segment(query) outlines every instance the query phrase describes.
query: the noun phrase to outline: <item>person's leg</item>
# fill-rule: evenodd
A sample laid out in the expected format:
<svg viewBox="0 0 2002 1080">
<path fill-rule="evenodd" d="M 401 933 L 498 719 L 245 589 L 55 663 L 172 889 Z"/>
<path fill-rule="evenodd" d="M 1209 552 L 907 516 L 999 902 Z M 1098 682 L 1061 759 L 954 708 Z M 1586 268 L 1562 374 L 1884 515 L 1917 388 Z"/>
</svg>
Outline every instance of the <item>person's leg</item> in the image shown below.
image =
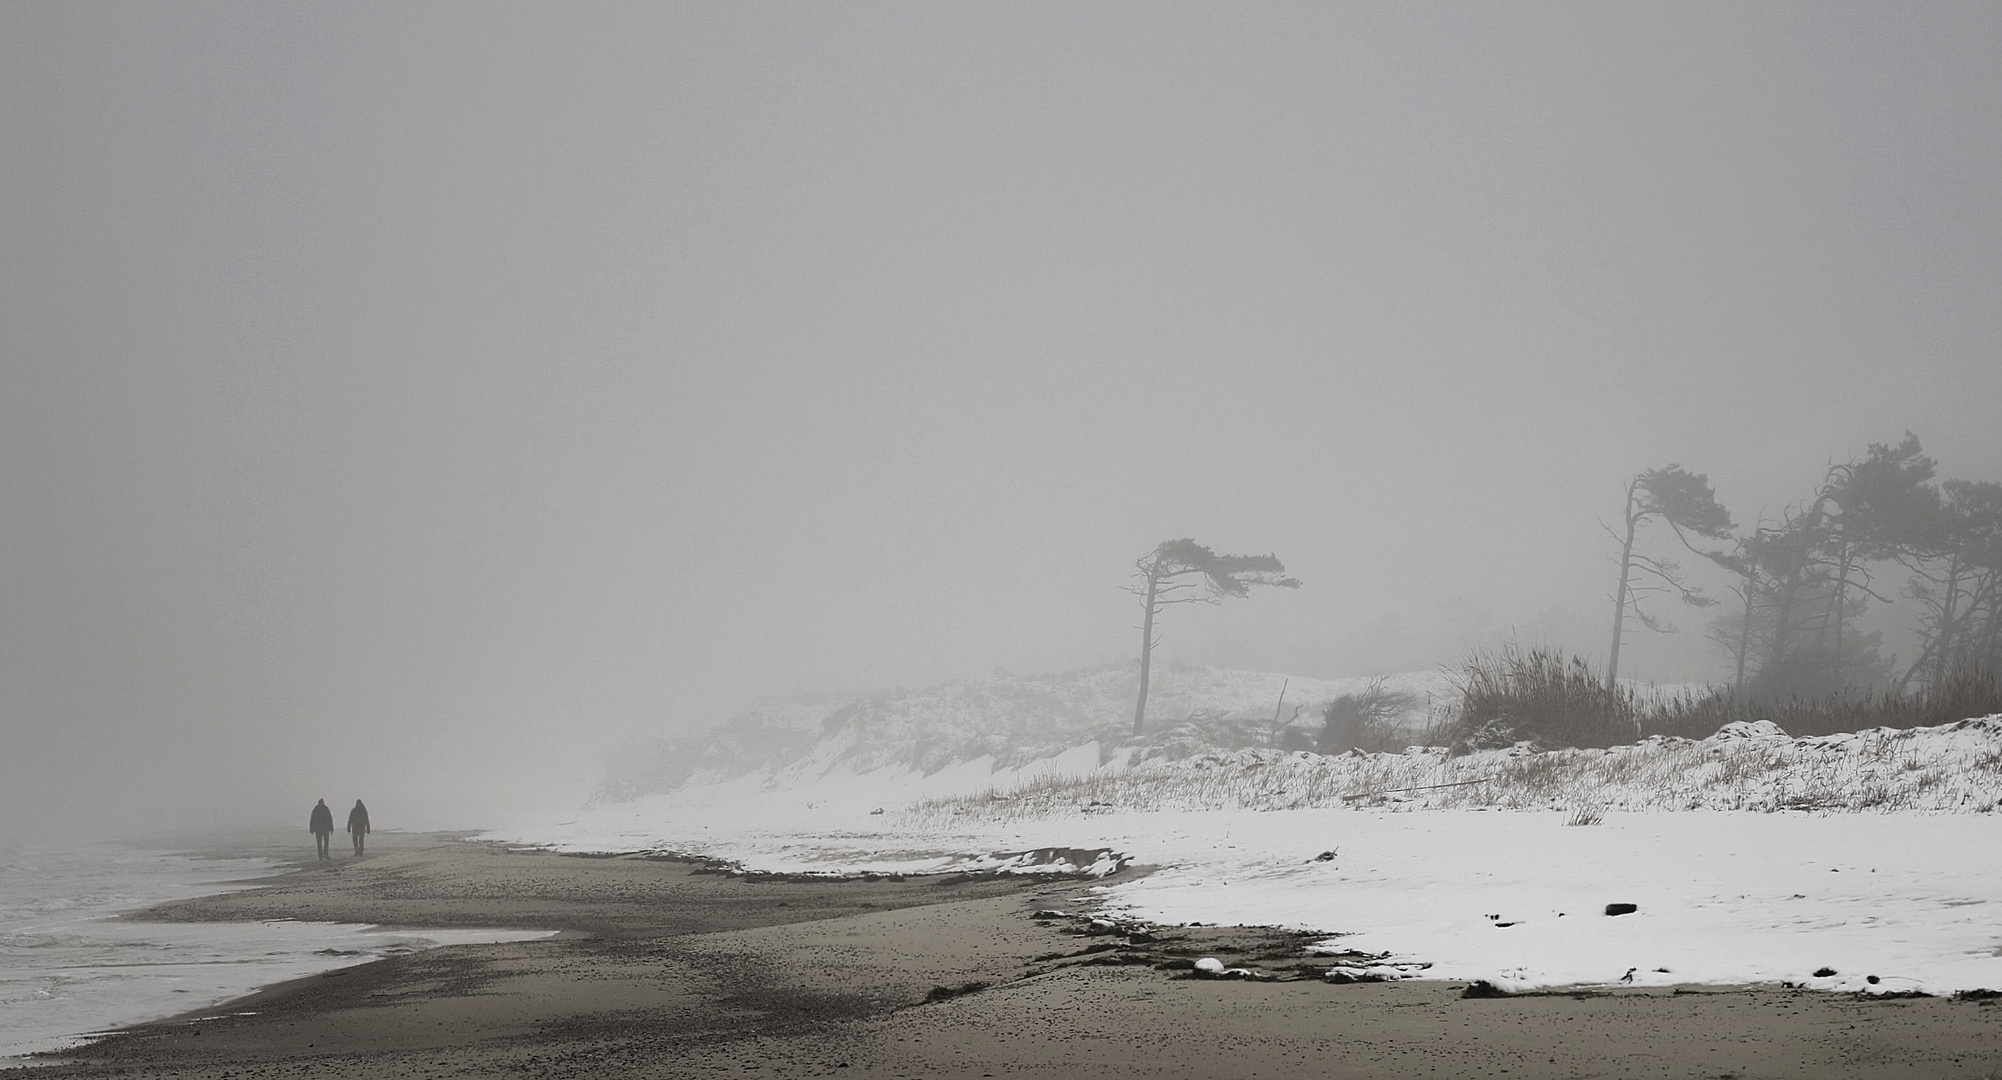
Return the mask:
<svg viewBox="0 0 2002 1080">
<path fill-rule="evenodd" d="M 318 857 L 323 860 L 328 858 L 328 851 L 330 834 L 317 832 L 313 835 L 315 836 L 317 853 Z"/>
</svg>

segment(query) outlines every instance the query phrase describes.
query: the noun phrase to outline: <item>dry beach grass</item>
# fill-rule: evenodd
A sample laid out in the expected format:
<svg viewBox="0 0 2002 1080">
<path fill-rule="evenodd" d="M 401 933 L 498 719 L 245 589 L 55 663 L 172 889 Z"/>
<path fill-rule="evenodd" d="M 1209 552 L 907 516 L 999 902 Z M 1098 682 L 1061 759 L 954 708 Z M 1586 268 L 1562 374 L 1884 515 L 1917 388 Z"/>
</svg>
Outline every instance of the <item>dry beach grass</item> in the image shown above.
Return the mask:
<svg viewBox="0 0 2002 1080">
<path fill-rule="evenodd" d="M 1759 725 L 1737 725 L 1701 741 L 1659 735 L 1640 743 L 1603 748 L 1542 751 L 1520 747 L 1451 756 L 1443 748 L 1414 748 L 1404 753 L 1323 755 L 1244 749 L 1079 776 L 1044 776 L 1003 788 L 916 803 L 905 820 L 944 829 L 959 821 L 1045 818 L 1107 810 L 1283 810 L 1339 806 L 1398 806 L 1422 808 L 1681 810 L 1780 810 L 1993 812 L 2002 798 L 2002 715 L 1925 728 L 1874 730 L 1794 739 Z"/>
</svg>

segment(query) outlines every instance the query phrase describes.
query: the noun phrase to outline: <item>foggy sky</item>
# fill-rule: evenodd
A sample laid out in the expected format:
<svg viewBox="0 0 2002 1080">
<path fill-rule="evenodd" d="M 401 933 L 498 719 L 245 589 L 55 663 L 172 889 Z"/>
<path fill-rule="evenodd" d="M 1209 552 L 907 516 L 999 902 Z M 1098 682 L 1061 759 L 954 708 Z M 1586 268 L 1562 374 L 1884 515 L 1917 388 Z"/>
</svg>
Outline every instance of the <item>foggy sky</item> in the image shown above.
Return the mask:
<svg viewBox="0 0 2002 1080">
<path fill-rule="evenodd" d="M 0 13 L 0 830 L 302 820 L 313 799 L 367 798 L 383 825 L 482 825 L 513 809 L 575 803 L 619 738 L 716 718 L 767 691 L 884 686 L 1130 660 L 1138 605 L 1119 589 L 1137 556 L 1171 536 L 1281 557 L 1306 588 L 1171 616 L 1163 649 L 1188 660 L 1327 677 L 1436 666 L 1512 629 L 1600 654 L 1611 617 L 1605 535 L 1633 472 L 1674 461 L 1709 475 L 1741 523 L 1806 495 L 1827 465 L 1913 429 L 1949 476 L 2002 480 L 2002 10 L 1992 5 L 397 5 L 13 4 Z M 1631 672 L 1661 680 L 1715 677 L 1697 613 L 1680 636 L 1631 639 Z"/>
</svg>

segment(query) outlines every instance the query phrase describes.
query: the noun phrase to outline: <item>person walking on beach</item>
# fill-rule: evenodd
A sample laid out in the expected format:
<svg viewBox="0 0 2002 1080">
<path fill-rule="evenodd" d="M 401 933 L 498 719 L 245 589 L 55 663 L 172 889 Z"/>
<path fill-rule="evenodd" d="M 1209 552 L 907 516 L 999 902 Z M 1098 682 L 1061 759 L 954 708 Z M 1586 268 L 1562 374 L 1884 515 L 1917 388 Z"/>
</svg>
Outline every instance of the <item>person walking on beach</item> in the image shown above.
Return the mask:
<svg viewBox="0 0 2002 1080">
<path fill-rule="evenodd" d="M 329 859 L 330 836 L 334 829 L 332 814 L 323 797 L 317 803 L 311 813 L 309 821 L 309 829 L 315 837 L 319 859 L 324 860 Z"/>
<path fill-rule="evenodd" d="M 364 837 L 370 830 L 368 811 L 361 800 L 359 798 L 348 816 L 347 831 L 351 834 L 354 853 L 358 858 L 364 854 Z"/>
</svg>

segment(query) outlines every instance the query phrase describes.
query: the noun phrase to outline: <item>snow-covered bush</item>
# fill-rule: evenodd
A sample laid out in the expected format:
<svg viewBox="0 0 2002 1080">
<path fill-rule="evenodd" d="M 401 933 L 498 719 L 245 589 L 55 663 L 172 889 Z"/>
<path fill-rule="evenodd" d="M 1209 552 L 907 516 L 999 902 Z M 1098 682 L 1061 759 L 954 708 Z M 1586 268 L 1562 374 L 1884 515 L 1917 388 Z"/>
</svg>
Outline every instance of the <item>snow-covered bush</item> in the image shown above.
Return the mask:
<svg viewBox="0 0 2002 1080">
<path fill-rule="evenodd" d="M 1340 695 L 1329 701 L 1322 709 L 1323 726 L 1315 746 L 1322 754 L 1337 754 L 1356 749 L 1374 753 L 1394 751 L 1409 743 L 1410 739 L 1400 726 L 1400 721 L 1415 705 L 1415 694 L 1390 688 L 1384 678 L 1376 677 L 1360 690 Z"/>
</svg>

